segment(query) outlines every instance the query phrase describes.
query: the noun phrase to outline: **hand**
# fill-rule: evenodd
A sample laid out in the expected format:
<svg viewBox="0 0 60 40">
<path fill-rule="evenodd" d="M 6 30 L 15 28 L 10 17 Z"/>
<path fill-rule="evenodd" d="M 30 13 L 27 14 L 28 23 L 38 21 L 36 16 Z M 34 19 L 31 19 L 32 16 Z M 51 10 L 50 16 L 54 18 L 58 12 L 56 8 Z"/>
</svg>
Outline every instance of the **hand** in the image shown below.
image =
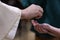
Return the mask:
<svg viewBox="0 0 60 40">
<path fill-rule="evenodd" d="M 45 24 L 40 24 L 37 22 L 33 20 L 32 19 L 32 23 L 36 31 L 38 31 L 40 33 L 46 33 L 52 35 L 52 36 L 60 38 L 60 29 L 58 28 L 56 28 L 48 24 L 44 23 Z"/>
<path fill-rule="evenodd" d="M 43 10 L 40 6 L 33 4 L 27 8 L 23 10 L 22 11 L 23 15 L 24 13 L 24 19 L 29 19 L 36 18 L 40 18 L 41 17 L 43 13 Z"/>
<path fill-rule="evenodd" d="M 47 33 L 47 29 L 46 31 L 43 27 L 45 26 L 42 24 L 40 24 L 36 21 L 32 20 L 32 24 L 33 24 L 35 30 L 40 33 Z"/>
</svg>

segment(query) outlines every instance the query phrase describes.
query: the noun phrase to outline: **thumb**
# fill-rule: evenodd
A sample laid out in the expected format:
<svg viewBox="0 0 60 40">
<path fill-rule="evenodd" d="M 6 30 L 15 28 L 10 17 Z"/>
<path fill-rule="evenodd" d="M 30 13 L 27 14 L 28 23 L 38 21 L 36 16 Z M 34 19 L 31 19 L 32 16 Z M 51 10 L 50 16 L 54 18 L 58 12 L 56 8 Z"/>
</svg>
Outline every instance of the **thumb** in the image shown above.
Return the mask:
<svg viewBox="0 0 60 40">
<path fill-rule="evenodd" d="M 37 21 L 33 20 L 30 22 L 32 22 L 33 26 L 37 26 L 39 23 Z"/>
</svg>

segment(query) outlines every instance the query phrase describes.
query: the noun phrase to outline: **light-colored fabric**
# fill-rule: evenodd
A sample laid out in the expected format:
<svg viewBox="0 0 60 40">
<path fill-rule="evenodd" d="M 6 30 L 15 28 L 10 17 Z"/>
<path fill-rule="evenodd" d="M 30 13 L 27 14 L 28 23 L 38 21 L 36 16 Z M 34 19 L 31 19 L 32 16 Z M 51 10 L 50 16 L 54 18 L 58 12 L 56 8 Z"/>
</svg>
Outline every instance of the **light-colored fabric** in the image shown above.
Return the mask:
<svg viewBox="0 0 60 40">
<path fill-rule="evenodd" d="M 20 18 L 21 17 L 19 17 L 11 30 L 5 37 L 3 40 L 13 40 L 16 34 L 19 22 Z"/>
<path fill-rule="evenodd" d="M 5 40 L 9 40 L 7 39 L 12 40 L 13 40 L 16 34 L 19 22 L 20 18 L 21 17 L 19 17 L 11 30 L 8 34 L 4 39 Z"/>
<path fill-rule="evenodd" d="M 5 4 L 0 1 L 0 40 L 2 40 L 10 33 L 8 32 L 12 32 L 11 31 L 15 26 L 14 26 L 19 18 L 21 17 L 21 10 L 15 7 L 10 6 Z M 16 26 L 16 27 L 17 27 L 18 26 Z"/>
</svg>

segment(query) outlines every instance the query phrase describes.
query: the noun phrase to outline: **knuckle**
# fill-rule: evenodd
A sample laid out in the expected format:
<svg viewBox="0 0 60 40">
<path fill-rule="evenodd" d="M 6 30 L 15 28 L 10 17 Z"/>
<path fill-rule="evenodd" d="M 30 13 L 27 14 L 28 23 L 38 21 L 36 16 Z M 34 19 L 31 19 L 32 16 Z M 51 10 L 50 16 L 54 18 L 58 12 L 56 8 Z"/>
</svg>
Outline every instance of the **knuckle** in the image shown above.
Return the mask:
<svg viewBox="0 0 60 40">
<path fill-rule="evenodd" d="M 33 3 L 32 6 L 36 7 L 35 3 L 34 5 Z"/>
<path fill-rule="evenodd" d="M 37 12 L 40 17 L 43 15 L 39 10 L 38 12 Z"/>
<path fill-rule="evenodd" d="M 43 8 L 39 6 L 38 5 L 38 9 L 42 12 L 43 12 Z"/>
</svg>

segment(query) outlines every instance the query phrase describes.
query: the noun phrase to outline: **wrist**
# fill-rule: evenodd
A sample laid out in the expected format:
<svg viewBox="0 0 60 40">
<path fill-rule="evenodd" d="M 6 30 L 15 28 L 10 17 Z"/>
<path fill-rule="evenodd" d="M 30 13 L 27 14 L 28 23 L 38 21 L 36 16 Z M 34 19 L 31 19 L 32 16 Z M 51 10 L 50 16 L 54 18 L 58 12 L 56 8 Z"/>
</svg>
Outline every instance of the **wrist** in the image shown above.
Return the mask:
<svg viewBox="0 0 60 40">
<path fill-rule="evenodd" d="M 27 12 L 26 14 L 25 10 L 21 10 L 21 19 L 27 19 Z"/>
</svg>

